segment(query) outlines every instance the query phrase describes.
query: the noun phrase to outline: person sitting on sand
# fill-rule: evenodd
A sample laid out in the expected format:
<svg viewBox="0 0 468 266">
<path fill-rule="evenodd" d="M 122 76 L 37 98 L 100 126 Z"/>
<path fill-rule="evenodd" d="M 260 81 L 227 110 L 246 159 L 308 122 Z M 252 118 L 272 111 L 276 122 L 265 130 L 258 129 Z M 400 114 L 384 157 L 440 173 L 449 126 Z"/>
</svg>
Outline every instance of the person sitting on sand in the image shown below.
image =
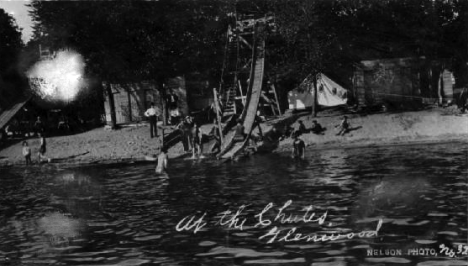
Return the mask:
<svg viewBox="0 0 468 266">
<path fill-rule="evenodd" d="M 299 158 L 304 159 L 305 157 L 305 144 L 303 140 L 299 137 L 301 135 L 297 133 L 295 133 L 294 136 L 293 146 L 292 155 L 293 158 Z"/>
<path fill-rule="evenodd" d="M 265 139 L 270 142 L 273 143 L 278 142 L 276 141 L 281 140 L 282 134 L 275 128 L 277 127 L 273 127 L 272 130 L 267 133 Z"/>
<path fill-rule="evenodd" d="M 300 120 L 298 121 L 299 125 L 297 132 L 300 134 L 304 134 L 307 133 L 307 130 L 302 120 Z"/>
<path fill-rule="evenodd" d="M 242 126 L 242 121 L 241 119 L 237 119 L 237 126 L 236 124 L 234 139 L 233 137 L 234 142 L 240 142 L 244 141 L 245 137 L 244 129 L 245 131 L 245 129 L 243 125 Z"/>
<path fill-rule="evenodd" d="M 290 137 L 292 138 L 294 133 L 295 132 L 293 127 L 286 125 L 285 124 L 284 130 L 283 128 L 282 134 L 279 139 L 279 140 L 283 140 Z"/>
<path fill-rule="evenodd" d="M 337 134 L 336 134 L 337 136 L 340 135 L 342 136 L 348 132 L 349 132 L 349 123 L 347 119 L 347 116 L 344 116 L 343 119 L 340 124 L 336 126 L 339 130 Z"/>
<path fill-rule="evenodd" d="M 161 152 L 158 157 L 157 162 L 157 166 L 155 170 L 155 172 L 158 174 L 164 174 L 168 166 L 168 162 L 167 147 L 164 146 L 161 148 Z"/>
<path fill-rule="evenodd" d="M 321 134 L 324 130 L 324 128 L 316 121 L 318 120 L 314 120 L 312 121 L 313 123 L 311 129 L 310 129 L 312 133 L 317 134 Z"/>
<path fill-rule="evenodd" d="M 29 146 L 28 147 L 28 143 L 27 141 L 23 141 L 22 147 L 23 145 L 22 153 L 25 158 L 26 162 L 26 165 L 32 164 L 31 159 L 31 150 Z"/>
</svg>

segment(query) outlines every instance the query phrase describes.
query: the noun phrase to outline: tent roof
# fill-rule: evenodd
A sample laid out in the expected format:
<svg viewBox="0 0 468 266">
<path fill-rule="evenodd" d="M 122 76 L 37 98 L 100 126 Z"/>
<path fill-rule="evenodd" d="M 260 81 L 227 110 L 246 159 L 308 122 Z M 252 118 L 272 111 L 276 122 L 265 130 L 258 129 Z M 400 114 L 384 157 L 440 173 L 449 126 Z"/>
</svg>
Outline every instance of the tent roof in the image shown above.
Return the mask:
<svg viewBox="0 0 468 266">
<path fill-rule="evenodd" d="M 15 102 L 9 107 L 4 110 L 0 115 L 0 129 L 4 127 L 21 109 L 31 98 L 32 97 L 21 97 L 20 99 Z"/>
<path fill-rule="evenodd" d="M 341 85 L 340 83 L 335 81 L 335 79 L 330 78 L 330 76 L 325 74 L 321 72 L 315 75 L 320 75 L 320 78 L 324 78 L 322 79 L 327 80 L 332 83 L 333 83 L 338 86 L 344 89 L 349 90 L 346 86 Z M 311 80 L 314 76 L 313 74 L 310 74 L 294 89 L 298 89 L 299 88 Z"/>
</svg>

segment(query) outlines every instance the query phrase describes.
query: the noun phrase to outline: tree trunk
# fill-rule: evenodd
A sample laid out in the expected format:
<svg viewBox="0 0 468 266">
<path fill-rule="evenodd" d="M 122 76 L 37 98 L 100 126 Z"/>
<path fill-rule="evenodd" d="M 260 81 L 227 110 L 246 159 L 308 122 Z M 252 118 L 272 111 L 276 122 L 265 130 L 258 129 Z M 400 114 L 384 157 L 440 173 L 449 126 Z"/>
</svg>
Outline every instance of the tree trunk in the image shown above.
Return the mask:
<svg viewBox="0 0 468 266">
<path fill-rule="evenodd" d="M 163 125 L 167 125 L 168 117 L 168 107 L 166 103 L 166 88 L 163 80 L 158 80 L 158 88 L 160 96 L 161 105 L 162 109 L 162 117 Z"/>
<path fill-rule="evenodd" d="M 316 73 L 313 83 L 313 88 L 314 92 L 313 97 L 312 114 L 314 118 L 315 117 L 317 116 L 317 75 Z"/>
<path fill-rule="evenodd" d="M 111 117 L 111 127 L 112 129 L 116 129 L 117 125 L 116 121 L 116 117 L 115 104 L 111 86 L 110 83 L 106 82 L 106 91 L 108 96 L 110 113 Z"/>
<path fill-rule="evenodd" d="M 440 107 L 443 103 L 443 98 L 442 94 L 443 86 L 443 70 L 440 70 L 439 74 L 438 83 L 437 81 L 438 87 L 438 91 L 437 89 L 438 97 L 438 103 Z"/>
</svg>

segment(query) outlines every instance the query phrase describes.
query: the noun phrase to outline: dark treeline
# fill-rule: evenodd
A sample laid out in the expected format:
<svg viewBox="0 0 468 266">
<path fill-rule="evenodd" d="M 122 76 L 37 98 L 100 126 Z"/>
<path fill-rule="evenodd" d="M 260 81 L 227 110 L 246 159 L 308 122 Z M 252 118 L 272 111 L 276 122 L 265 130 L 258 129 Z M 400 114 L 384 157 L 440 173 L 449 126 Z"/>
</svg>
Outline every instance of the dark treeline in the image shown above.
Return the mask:
<svg viewBox="0 0 468 266">
<path fill-rule="evenodd" d="M 208 0 L 199 1 L 177 0 L 151 1 L 32 1 L 30 5 L 34 23 L 34 36 L 28 47 L 32 50 L 39 43 L 57 49 L 64 47 L 72 48 L 82 54 L 86 60 L 88 74 L 108 82 L 124 82 L 140 80 L 154 81 L 160 89 L 167 79 L 177 75 L 184 75 L 195 72 L 201 73 L 211 80 L 219 79 L 223 58 L 229 13 L 237 12 L 275 15 L 276 28 L 268 37 L 268 75 L 277 81 L 294 85 L 310 73 L 322 71 L 335 73 L 346 77 L 351 71 L 355 63 L 365 59 L 370 59 L 424 56 L 429 59 L 450 59 L 458 84 L 467 84 L 468 38 L 468 1 L 460 0 L 275 0 L 250 1 Z"/>
<path fill-rule="evenodd" d="M 22 76 L 18 64 L 20 60 L 20 56 L 23 46 L 20 29 L 11 15 L 0 9 L 0 109 L 10 105 L 10 102 L 21 95 L 23 88 L 24 90 L 25 81 Z"/>
</svg>

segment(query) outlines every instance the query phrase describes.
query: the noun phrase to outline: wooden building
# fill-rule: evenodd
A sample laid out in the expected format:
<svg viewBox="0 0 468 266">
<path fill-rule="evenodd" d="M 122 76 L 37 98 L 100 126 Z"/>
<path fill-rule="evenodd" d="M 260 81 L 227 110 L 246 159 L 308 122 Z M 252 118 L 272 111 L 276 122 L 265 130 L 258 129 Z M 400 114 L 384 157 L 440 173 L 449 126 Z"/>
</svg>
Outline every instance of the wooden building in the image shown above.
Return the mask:
<svg viewBox="0 0 468 266">
<path fill-rule="evenodd" d="M 189 106 L 190 111 L 195 112 L 203 110 L 210 106 L 213 102 L 213 93 L 212 88 L 210 91 L 210 85 L 209 81 L 205 80 L 201 80 L 193 78 L 194 79 L 187 80 L 187 95 Z"/>
<path fill-rule="evenodd" d="M 384 104 L 397 107 L 418 104 L 431 104 L 448 102 L 453 100 L 453 87 L 454 81 L 452 73 L 449 69 L 449 65 L 441 61 L 429 61 L 424 58 L 399 58 L 395 59 L 367 60 L 361 62 L 356 68 L 354 73 L 353 82 L 354 96 L 357 100 L 359 106 L 375 106 Z"/>
<path fill-rule="evenodd" d="M 111 84 L 112 91 L 113 93 L 117 124 L 140 122 L 146 120 L 144 113 L 150 106 L 152 101 L 159 108 L 162 115 L 162 102 L 163 100 L 154 82 L 138 82 L 140 83 L 118 84 Z M 179 109 L 182 114 L 188 114 L 185 85 L 185 79 L 181 77 L 177 77 L 168 81 L 166 85 L 166 90 L 172 90 L 177 95 L 179 100 L 178 103 Z M 104 103 L 106 122 L 110 125 L 111 119 L 108 95 L 105 95 L 104 99 Z M 163 117 L 159 117 L 160 120 Z"/>
</svg>

